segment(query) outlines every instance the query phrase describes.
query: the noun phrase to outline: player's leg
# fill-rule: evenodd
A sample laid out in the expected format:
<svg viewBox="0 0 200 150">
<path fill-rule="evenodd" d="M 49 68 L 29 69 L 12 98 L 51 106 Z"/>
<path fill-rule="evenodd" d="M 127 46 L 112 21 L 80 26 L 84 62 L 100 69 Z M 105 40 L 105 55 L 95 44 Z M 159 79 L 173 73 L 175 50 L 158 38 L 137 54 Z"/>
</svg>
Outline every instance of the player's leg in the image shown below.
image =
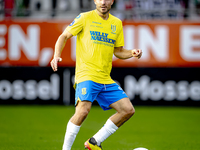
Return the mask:
<svg viewBox="0 0 200 150">
<path fill-rule="evenodd" d="M 116 110 L 118 112 L 109 118 L 117 127 L 119 127 L 125 122 L 132 117 L 135 112 L 135 110 L 132 104 L 129 99 L 130 98 L 124 98 L 110 105 L 110 107 Z"/>
<path fill-rule="evenodd" d="M 101 143 L 117 130 L 121 125 L 125 122 L 133 115 L 135 111 L 133 106 L 129 99 L 123 90 L 116 84 L 113 84 L 106 86 L 105 91 L 100 94 L 98 98 L 102 99 L 100 100 L 102 101 L 98 100 L 98 101 L 101 107 L 105 110 L 112 108 L 116 110 L 117 112 L 117 113 L 110 117 L 101 129 L 91 138 L 93 142 L 94 143 L 98 146 L 102 145 L 101 144 Z M 87 141 L 85 144 L 90 142 L 91 141 Z M 99 146 L 99 150 L 101 150 L 101 149 Z"/>
<path fill-rule="evenodd" d="M 70 150 L 75 139 L 77 134 L 78 134 L 80 127 L 83 121 L 84 121 L 88 114 L 91 108 L 92 103 L 98 94 L 99 86 L 95 86 L 93 82 L 91 81 L 86 81 L 79 83 L 76 87 L 76 99 L 75 101 L 76 109 L 75 113 L 71 118 L 68 123 L 65 136 L 63 147 L 63 150 Z M 97 87 L 98 90 L 94 89 L 94 87 Z"/>
<path fill-rule="evenodd" d="M 92 104 L 90 101 L 82 101 L 78 102 L 78 103 L 75 110 L 75 114 L 71 117 L 70 122 L 71 122 L 76 125 L 81 126 L 82 123 L 85 119 L 90 111 Z"/>
<path fill-rule="evenodd" d="M 128 98 L 124 98 L 110 105 L 110 107 L 115 109 L 117 112 L 117 113 L 110 117 L 106 122 L 102 128 L 93 136 L 95 139 L 97 143 L 97 145 L 99 145 L 111 135 L 116 132 L 119 127 L 125 122 L 132 117 L 135 112 L 134 108 L 131 103 L 129 99 Z"/>
<path fill-rule="evenodd" d="M 72 116 L 67 125 L 67 127 L 64 140 L 63 149 L 64 150 L 71 150 L 71 148 L 78 133 L 80 129 L 81 125 L 87 116 L 90 110 L 91 106 L 92 103 L 88 101 L 82 101 L 78 102 L 78 103 L 76 107 L 75 114 Z"/>
</svg>

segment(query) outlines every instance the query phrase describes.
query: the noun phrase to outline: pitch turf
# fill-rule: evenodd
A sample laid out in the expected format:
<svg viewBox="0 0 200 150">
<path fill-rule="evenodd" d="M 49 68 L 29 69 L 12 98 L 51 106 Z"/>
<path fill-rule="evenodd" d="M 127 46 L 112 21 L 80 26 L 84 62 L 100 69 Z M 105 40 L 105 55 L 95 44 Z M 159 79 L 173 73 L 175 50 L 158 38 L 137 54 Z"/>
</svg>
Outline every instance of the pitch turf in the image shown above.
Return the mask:
<svg viewBox="0 0 200 150">
<path fill-rule="evenodd" d="M 109 137 L 102 145 L 105 150 L 132 150 L 137 147 L 144 147 L 150 150 L 200 150 L 200 111 L 199 107 L 163 107 L 141 106 L 135 106 L 136 111 L 135 115 L 114 134 Z M 74 106 L 35 106 L 0 106 L 0 150 L 61 150 L 67 122 L 74 112 Z M 98 131 L 103 125 L 109 116 L 116 112 L 113 109 L 105 112 L 98 106 L 93 106 L 89 115 L 83 124 L 79 133 L 78 134 L 74 144 L 72 150 L 84 150 L 84 142 Z"/>
</svg>

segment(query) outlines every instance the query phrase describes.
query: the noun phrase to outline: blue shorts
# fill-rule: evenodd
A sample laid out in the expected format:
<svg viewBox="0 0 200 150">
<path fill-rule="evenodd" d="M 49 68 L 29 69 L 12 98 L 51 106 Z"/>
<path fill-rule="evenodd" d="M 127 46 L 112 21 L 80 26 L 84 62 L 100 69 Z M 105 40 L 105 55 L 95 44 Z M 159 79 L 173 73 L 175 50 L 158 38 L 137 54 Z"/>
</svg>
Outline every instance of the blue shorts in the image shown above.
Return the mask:
<svg viewBox="0 0 200 150">
<path fill-rule="evenodd" d="M 75 99 L 75 106 L 77 105 L 78 101 L 87 101 L 94 102 L 95 99 L 104 111 L 105 110 L 111 109 L 110 106 L 113 103 L 123 98 L 126 98 L 127 96 L 126 94 L 119 85 L 115 83 L 111 84 L 101 84 L 88 80 L 90 81 L 85 81 L 77 84 L 76 86 Z"/>
</svg>

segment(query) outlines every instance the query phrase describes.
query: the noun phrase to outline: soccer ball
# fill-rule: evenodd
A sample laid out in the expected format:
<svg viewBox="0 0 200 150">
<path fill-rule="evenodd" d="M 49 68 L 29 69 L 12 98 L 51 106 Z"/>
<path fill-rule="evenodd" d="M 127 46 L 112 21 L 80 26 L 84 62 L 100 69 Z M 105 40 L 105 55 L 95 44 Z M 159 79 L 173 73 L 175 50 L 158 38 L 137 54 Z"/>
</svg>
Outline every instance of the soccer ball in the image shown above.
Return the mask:
<svg viewBox="0 0 200 150">
<path fill-rule="evenodd" d="M 138 148 L 133 149 L 135 150 L 148 150 L 148 149 L 140 147 Z"/>
</svg>

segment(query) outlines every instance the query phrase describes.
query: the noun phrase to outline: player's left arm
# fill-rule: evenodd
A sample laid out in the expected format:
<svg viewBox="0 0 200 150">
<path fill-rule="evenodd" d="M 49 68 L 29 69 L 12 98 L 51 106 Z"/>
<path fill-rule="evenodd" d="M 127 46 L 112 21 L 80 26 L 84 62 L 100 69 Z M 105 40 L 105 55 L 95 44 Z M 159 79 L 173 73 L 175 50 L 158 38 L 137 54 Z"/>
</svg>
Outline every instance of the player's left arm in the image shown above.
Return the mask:
<svg viewBox="0 0 200 150">
<path fill-rule="evenodd" d="M 114 54 L 117 58 L 122 59 L 127 59 L 133 57 L 135 57 L 139 59 L 140 57 L 141 59 L 142 54 L 142 50 L 140 49 L 136 49 L 128 50 L 124 48 L 122 46 L 120 47 L 115 47 L 114 50 Z"/>
</svg>

